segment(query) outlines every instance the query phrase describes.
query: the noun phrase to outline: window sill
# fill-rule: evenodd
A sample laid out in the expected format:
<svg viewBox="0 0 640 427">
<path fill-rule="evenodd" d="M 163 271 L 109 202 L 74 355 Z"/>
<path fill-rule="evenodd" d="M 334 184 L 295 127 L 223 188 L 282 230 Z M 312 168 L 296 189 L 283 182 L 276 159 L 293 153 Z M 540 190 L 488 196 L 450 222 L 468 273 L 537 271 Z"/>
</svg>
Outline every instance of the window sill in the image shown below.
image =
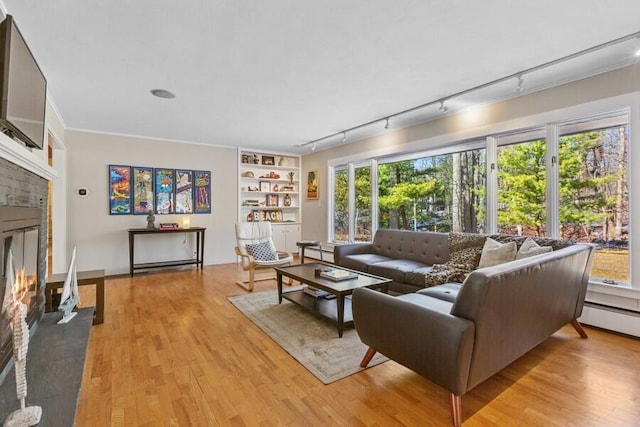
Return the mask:
<svg viewBox="0 0 640 427">
<path fill-rule="evenodd" d="M 640 299 L 640 289 L 635 288 L 631 288 L 630 284 L 620 284 L 616 285 L 610 284 L 606 284 L 600 281 L 590 281 L 588 287 L 588 291 L 593 293 L 611 295 L 620 297 L 636 299 Z"/>
</svg>

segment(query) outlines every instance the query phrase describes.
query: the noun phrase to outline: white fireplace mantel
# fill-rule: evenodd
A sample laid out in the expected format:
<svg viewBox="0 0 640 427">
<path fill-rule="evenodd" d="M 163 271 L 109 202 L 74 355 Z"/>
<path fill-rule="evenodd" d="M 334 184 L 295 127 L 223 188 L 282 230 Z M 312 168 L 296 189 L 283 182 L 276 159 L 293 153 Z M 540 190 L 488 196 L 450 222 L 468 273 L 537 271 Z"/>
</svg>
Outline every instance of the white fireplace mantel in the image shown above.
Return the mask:
<svg viewBox="0 0 640 427">
<path fill-rule="evenodd" d="M 5 135 L 0 132 L 0 157 L 1 157 L 41 177 L 50 181 L 58 177 L 58 172 L 47 164 L 43 158 L 38 156 L 24 146 Z"/>
</svg>

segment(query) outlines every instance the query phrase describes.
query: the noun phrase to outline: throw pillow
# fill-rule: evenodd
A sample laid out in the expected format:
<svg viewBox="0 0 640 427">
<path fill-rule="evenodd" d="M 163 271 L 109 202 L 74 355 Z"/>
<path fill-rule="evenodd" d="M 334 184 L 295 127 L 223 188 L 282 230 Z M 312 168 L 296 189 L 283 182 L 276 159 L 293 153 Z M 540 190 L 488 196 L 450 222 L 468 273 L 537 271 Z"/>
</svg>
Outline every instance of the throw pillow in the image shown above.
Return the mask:
<svg viewBox="0 0 640 427">
<path fill-rule="evenodd" d="M 533 256 L 544 253 L 552 252 L 552 246 L 539 246 L 532 238 L 527 238 L 523 243 L 520 248 L 516 255 L 516 259 L 521 259 Z"/>
<path fill-rule="evenodd" d="M 268 240 L 257 244 L 247 244 L 245 247 L 249 255 L 253 256 L 254 259 L 260 261 L 275 261 L 278 259 L 276 253 Z"/>
<path fill-rule="evenodd" d="M 478 267 L 480 268 L 492 266 L 516 260 L 517 246 L 515 242 L 511 242 L 503 244 L 496 241 L 491 238 L 487 238 L 483 247 Z"/>
</svg>

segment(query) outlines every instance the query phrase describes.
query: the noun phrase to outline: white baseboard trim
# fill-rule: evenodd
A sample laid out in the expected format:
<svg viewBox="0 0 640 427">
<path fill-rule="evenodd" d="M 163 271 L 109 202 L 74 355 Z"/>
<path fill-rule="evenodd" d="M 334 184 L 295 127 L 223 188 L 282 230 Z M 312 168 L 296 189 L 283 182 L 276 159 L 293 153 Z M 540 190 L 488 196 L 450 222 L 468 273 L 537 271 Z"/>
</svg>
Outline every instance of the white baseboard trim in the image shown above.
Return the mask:
<svg viewBox="0 0 640 427">
<path fill-rule="evenodd" d="M 578 319 L 580 323 L 618 332 L 629 335 L 640 337 L 640 313 L 633 311 L 620 309 L 591 303 L 585 303 L 583 310 L 582 316 Z"/>
</svg>

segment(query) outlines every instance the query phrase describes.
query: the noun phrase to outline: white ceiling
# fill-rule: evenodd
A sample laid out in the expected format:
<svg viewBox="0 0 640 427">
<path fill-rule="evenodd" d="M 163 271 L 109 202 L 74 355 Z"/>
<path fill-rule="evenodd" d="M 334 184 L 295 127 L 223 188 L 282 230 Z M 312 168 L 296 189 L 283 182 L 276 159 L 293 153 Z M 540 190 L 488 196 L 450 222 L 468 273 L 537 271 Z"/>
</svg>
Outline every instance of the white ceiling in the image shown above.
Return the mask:
<svg viewBox="0 0 640 427">
<path fill-rule="evenodd" d="M 640 0 L 567 0 L 417 1 L 401 0 L 320 1 L 280 0 L 195 0 L 180 2 L 163 0 L 109 1 L 65 0 L 46 1 L 0 0 L 0 6 L 14 17 L 47 78 L 49 92 L 67 128 L 221 145 L 304 153 L 311 147 L 296 148 L 301 144 L 438 99 L 632 33 L 640 31 Z M 563 67 L 567 74 L 551 73 L 535 84 L 540 87 L 590 73 L 583 60 Z M 626 44 L 621 57 L 592 60 L 588 67 L 604 70 L 631 60 L 636 39 Z M 156 88 L 168 89 L 178 96 L 171 100 L 152 97 L 149 91 Z M 358 131 L 357 138 L 383 131 L 382 125 Z M 413 122 L 430 118 L 426 115 L 413 114 Z M 510 93 L 516 82 L 503 88 Z"/>
</svg>

